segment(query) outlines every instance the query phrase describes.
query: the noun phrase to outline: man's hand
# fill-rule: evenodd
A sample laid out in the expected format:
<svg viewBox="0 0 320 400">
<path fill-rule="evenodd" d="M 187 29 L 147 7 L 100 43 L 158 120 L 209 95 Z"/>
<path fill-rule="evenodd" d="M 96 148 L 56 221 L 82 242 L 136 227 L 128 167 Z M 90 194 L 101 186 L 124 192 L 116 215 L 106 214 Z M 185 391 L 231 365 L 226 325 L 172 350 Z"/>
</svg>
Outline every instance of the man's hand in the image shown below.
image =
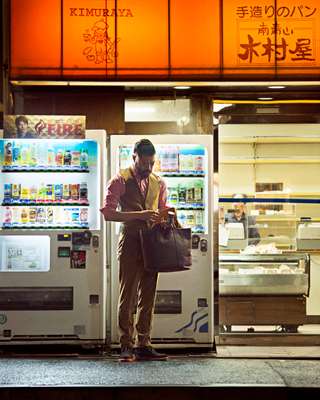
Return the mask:
<svg viewBox="0 0 320 400">
<path fill-rule="evenodd" d="M 144 221 L 148 221 L 149 222 L 154 223 L 158 221 L 160 217 L 160 215 L 158 211 L 150 210 L 139 211 L 139 219 Z"/>
</svg>

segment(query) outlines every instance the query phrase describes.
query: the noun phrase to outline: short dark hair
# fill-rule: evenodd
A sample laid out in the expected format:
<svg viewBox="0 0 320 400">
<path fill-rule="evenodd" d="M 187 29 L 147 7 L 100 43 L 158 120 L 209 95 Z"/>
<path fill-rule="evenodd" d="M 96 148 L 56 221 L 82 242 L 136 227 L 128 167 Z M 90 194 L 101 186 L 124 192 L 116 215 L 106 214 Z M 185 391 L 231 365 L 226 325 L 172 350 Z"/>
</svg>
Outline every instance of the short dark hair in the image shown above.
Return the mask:
<svg viewBox="0 0 320 400">
<path fill-rule="evenodd" d="M 151 156 L 155 155 L 156 151 L 154 146 L 150 140 L 146 139 L 142 139 L 135 143 L 133 152 L 134 154 L 138 154 L 139 157 L 144 156 Z"/>
<path fill-rule="evenodd" d="M 23 115 L 16 117 L 15 122 L 16 127 L 18 127 L 18 125 L 20 122 L 21 121 L 27 124 L 28 124 L 29 121 L 28 121 L 27 117 L 26 117 Z"/>
</svg>

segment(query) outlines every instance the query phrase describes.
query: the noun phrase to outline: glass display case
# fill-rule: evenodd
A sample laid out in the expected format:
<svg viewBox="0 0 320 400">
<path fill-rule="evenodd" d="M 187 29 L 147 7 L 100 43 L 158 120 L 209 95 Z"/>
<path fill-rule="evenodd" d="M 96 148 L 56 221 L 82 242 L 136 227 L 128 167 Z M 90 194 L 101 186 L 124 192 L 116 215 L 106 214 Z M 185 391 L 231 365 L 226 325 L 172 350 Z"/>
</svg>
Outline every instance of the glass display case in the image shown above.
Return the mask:
<svg viewBox="0 0 320 400">
<path fill-rule="evenodd" d="M 310 258 L 308 254 L 290 253 L 291 254 L 245 255 L 241 254 L 235 255 L 221 255 L 219 259 L 219 289 L 220 295 L 308 295 L 310 284 Z"/>
<path fill-rule="evenodd" d="M 276 248 L 283 250 L 296 250 L 296 205 L 292 203 L 266 201 L 269 199 L 249 198 L 236 199 L 228 198 L 221 198 L 219 203 L 220 209 L 220 233 L 225 239 L 220 241 L 220 251 L 227 250 L 241 250 L 251 245 L 272 245 Z M 242 207 L 243 211 L 237 215 L 237 207 Z"/>
</svg>

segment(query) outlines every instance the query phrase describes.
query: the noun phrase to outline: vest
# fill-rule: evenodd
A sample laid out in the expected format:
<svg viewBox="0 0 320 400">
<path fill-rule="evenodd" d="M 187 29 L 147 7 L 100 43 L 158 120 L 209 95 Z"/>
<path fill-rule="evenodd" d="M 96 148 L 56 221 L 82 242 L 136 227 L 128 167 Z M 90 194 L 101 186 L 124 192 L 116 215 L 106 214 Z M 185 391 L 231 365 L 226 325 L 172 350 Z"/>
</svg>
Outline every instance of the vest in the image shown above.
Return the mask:
<svg viewBox="0 0 320 400">
<path fill-rule="evenodd" d="M 120 198 L 120 202 L 121 211 L 126 212 L 148 210 L 158 210 L 160 188 L 160 178 L 156 175 L 152 173 L 149 176 L 149 180 L 147 194 L 144 200 L 137 182 L 134 176 L 131 168 L 120 171 L 120 174 L 123 178 L 125 182 L 125 193 Z M 135 220 L 133 221 L 122 223 L 122 231 L 134 234 L 138 234 L 139 230 L 147 228 L 147 224 L 145 221 Z"/>
</svg>

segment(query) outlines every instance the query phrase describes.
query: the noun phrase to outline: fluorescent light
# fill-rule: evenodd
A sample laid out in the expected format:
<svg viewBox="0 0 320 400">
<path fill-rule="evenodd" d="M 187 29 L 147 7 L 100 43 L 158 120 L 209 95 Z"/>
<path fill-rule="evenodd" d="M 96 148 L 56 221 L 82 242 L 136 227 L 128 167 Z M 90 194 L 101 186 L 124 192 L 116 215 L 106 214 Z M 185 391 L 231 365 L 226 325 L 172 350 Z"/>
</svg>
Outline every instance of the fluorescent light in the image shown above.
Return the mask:
<svg viewBox="0 0 320 400">
<path fill-rule="evenodd" d="M 258 100 L 263 100 L 264 101 L 269 100 L 273 100 L 273 98 L 271 97 L 259 97 Z"/>
<path fill-rule="evenodd" d="M 172 88 L 179 90 L 186 90 L 192 88 L 189 86 L 175 86 Z"/>
<path fill-rule="evenodd" d="M 155 108 L 154 107 L 142 106 L 136 107 L 128 106 L 127 110 L 125 110 L 129 113 L 153 113 L 155 112 Z"/>
<path fill-rule="evenodd" d="M 285 88 L 285 86 L 275 85 L 271 86 L 268 86 L 268 88 L 273 89 L 281 89 Z"/>
</svg>

